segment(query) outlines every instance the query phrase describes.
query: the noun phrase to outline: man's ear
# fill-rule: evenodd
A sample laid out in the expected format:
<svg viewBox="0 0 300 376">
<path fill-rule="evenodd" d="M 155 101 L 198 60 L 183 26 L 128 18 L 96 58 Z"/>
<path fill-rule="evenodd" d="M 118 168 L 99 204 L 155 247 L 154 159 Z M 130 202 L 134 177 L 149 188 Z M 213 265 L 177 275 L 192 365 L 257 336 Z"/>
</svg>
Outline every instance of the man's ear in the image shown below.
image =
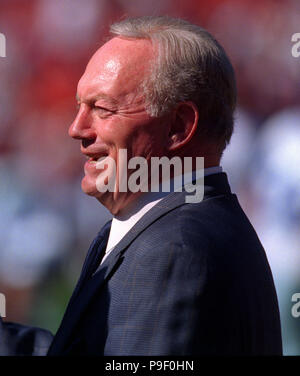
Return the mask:
<svg viewBox="0 0 300 376">
<path fill-rule="evenodd" d="M 188 143 L 191 139 L 195 133 L 198 125 L 199 112 L 196 106 L 193 102 L 183 102 L 178 104 L 174 110 L 169 132 L 168 148 L 170 151 L 174 151 L 180 148 Z"/>
</svg>

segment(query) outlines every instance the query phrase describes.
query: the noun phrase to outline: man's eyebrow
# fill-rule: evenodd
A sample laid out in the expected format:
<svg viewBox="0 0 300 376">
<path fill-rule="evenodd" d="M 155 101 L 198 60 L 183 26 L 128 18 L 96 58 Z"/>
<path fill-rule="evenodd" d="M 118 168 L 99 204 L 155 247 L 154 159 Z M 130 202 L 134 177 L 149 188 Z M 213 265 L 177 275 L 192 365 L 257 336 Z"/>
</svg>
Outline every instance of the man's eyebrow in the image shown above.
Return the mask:
<svg viewBox="0 0 300 376">
<path fill-rule="evenodd" d="M 102 99 L 112 104 L 116 104 L 118 102 L 113 98 L 104 93 L 98 93 L 97 95 L 88 97 L 82 102 L 89 103 L 94 103 L 99 100 Z M 77 92 L 76 95 L 76 100 L 77 102 L 81 102 L 81 100 Z"/>
</svg>

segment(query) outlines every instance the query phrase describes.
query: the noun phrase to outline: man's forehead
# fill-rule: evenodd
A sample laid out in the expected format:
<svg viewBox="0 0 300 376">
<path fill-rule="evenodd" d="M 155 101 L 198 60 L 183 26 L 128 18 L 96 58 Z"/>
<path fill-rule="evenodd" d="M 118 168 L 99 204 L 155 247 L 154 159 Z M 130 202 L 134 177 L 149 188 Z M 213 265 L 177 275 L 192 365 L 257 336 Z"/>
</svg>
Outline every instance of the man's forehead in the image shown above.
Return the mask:
<svg viewBox="0 0 300 376">
<path fill-rule="evenodd" d="M 92 58 L 107 57 L 107 56 L 112 57 L 118 58 L 121 62 L 132 61 L 148 61 L 153 54 L 153 48 L 152 44 L 149 40 L 145 39 L 138 39 L 119 37 L 114 37 L 107 42 L 98 49 Z"/>
<path fill-rule="evenodd" d="M 148 72 L 150 65 L 149 65 L 154 55 L 152 45 L 148 40 L 138 39 L 125 39 L 117 37 L 112 39 L 99 48 L 89 61 L 85 72 L 80 80 L 78 89 L 83 86 L 96 86 L 97 84 L 110 85 L 117 83 L 120 85 L 128 86 L 128 90 L 144 78 L 144 75 Z"/>
</svg>

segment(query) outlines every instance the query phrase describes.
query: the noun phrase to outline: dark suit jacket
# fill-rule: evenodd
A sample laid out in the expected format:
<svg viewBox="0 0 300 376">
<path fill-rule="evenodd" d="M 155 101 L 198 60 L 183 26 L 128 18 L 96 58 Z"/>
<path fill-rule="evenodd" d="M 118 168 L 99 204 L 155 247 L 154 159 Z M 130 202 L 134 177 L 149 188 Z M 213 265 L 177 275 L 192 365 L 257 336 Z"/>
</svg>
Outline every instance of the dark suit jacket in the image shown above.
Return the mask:
<svg viewBox="0 0 300 376">
<path fill-rule="evenodd" d="M 145 214 L 118 244 L 93 276 L 106 246 L 110 223 L 108 223 L 94 241 L 88 253 L 80 279 L 70 301 L 63 320 L 50 349 L 48 355 L 82 354 L 111 355 L 208 355 L 223 354 L 246 355 L 280 355 L 282 350 L 280 322 L 277 299 L 272 276 L 264 250 L 254 230 L 241 208 L 235 195 L 231 193 L 225 173 L 205 177 L 205 196 L 201 203 L 185 203 L 185 192 L 171 193 Z"/>
<path fill-rule="evenodd" d="M 0 316 L 0 356 L 41 356 L 46 355 L 53 338 L 53 335 L 48 331 L 43 329 L 32 327 L 24 326 L 19 324 L 7 322 L 3 322 Z"/>
</svg>

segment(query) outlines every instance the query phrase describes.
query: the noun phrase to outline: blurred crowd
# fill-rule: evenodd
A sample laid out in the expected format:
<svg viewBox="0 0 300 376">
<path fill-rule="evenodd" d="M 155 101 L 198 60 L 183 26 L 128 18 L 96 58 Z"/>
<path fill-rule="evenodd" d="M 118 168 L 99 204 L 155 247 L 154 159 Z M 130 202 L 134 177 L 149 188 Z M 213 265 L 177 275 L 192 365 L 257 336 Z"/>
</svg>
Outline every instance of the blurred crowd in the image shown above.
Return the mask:
<svg viewBox="0 0 300 376">
<path fill-rule="evenodd" d="M 109 24 L 126 16 L 155 15 L 163 14 L 185 18 L 206 28 L 221 42 L 231 59 L 236 71 L 239 96 L 235 130 L 231 143 L 224 154 L 222 165 L 243 207 L 254 226 L 265 248 L 273 273 L 278 294 L 282 321 L 284 354 L 300 354 L 300 320 L 291 315 L 292 295 L 300 290 L 300 60 L 291 55 L 291 36 L 300 30 L 300 2 L 296 0 L 263 0 L 255 2 L 248 0 L 160 0 L 156 2 L 144 0 L 0 0 L 0 32 L 6 35 L 7 58 L 0 58 L 0 290 L 7 297 L 7 320 L 42 326 L 55 332 L 80 271 L 88 246 L 97 232 L 110 217 L 109 212 L 81 192 L 80 183 L 83 173 L 83 162 L 79 143 L 68 138 L 67 130 L 76 113 L 76 86 L 90 56 L 108 36 Z"/>
</svg>

